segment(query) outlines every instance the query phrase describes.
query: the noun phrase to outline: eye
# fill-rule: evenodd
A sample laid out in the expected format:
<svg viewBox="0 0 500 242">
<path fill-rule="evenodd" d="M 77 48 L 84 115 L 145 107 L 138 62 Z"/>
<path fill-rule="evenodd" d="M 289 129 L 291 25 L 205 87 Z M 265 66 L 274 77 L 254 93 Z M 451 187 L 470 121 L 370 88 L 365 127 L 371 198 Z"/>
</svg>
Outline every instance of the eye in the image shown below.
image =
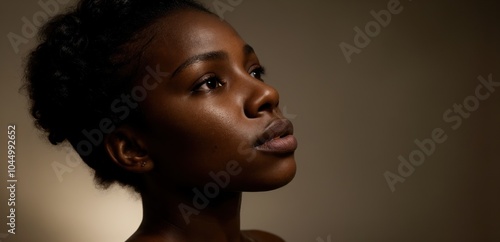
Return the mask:
<svg viewBox="0 0 500 242">
<path fill-rule="evenodd" d="M 259 66 L 257 67 L 250 72 L 250 75 L 255 78 L 259 80 L 263 81 L 262 77 L 265 73 L 265 71 L 264 67 Z"/>
<path fill-rule="evenodd" d="M 217 88 L 221 87 L 225 84 L 221 81 L 221 79 L 216 76 L 212 75 L 205 78 L 197 85 L 196 86 L 193 91 L 210 91 Z"/>
</svg>

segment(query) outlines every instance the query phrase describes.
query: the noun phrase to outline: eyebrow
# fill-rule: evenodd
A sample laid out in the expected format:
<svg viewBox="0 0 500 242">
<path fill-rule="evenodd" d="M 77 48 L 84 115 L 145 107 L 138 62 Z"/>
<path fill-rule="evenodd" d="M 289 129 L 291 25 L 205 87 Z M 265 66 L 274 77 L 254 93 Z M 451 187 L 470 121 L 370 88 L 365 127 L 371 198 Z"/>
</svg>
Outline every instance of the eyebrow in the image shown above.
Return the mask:
<svg viewBox="0 0 500 242">
<path fill-rule="evenodd" d="M 250 45 L 246 44 L 243 48 L 244 54 L 247 56 L 251 54 L 255 54 L 255 51 L 254 50 Z"/>
<path fill-rule="evenodd" d="M 177 74 L 181 72 L 188 67 L 196 63 L 204 61 L 223 60 L 227 60 L 228 58 L 228 53 L 223 51 L 211 51 L 213 52 L 209 52 L 196 55 L 189 58 L 178 67 L 174 71 L 171 76 L 172 78 Z M 255 53 L 254 49 L 249 45 L 247 44 L 243 47 L 243 51 L 246 57 L 247 56 Z"/>
</svg>

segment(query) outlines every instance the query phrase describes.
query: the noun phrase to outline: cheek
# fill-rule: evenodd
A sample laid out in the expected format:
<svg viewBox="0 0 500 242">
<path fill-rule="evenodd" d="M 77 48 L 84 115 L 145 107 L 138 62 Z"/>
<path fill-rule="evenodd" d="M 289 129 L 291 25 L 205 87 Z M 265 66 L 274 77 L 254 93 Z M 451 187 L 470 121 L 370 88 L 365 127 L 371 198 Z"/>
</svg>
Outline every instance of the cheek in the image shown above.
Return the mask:
<svg viewBox="0 0 500 242">
<path fill-rule="evenodd" d="M 147 140 L 148 150 L 159 171 L 166 172 L 169 177 L 180 181 L 197 183 L 205 181 L 210 171 L 216 171 L 224 169 L 227 162 L 238 157 L 238 144 L 250 139 L 249 131 L 241 127 L 242 121 L 238 115 L 237 109 L 229 105 L 205 105 L 205 103 L 175 102 L 170 105 L 148 111 L 152 114 L 147 120 L 148 136 Z M 194 181 L 193 178 L 200 178 Z"/>
</svg>

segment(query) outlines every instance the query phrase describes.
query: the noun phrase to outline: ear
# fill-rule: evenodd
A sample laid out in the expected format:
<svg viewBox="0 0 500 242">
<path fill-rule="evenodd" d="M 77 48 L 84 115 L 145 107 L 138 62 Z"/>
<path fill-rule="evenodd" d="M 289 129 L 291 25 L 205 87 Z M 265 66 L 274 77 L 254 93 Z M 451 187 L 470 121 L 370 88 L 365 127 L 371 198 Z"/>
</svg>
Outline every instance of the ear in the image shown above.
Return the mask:
<svg viewBox="0 0 500 242">
<path fill-rule="evenodd" d="M 142 173 L 149 171 L 153 168 L 153 163 L 148 154 L 146 145 L 139 132 L 130 126 L 126 125 L 122 125 L 108 135 L 105 140 L 105 146 L 108 153 L 112 160 L 119 166 L 131 172 Z"/>
</svg>

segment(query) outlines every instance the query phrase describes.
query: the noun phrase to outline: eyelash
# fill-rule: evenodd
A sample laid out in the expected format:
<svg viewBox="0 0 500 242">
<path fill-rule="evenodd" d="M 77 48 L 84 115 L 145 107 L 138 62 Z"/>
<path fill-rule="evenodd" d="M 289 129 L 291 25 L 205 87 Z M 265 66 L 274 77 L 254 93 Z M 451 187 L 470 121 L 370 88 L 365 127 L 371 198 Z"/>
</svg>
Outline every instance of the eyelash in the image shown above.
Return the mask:
<svg viewBox="0 0 500 242">
<path fill-rule="evenodd" d="M 202 79 L 200 83 L 196 85 L 193 91 L 210 91 L 223 86 L 225 84 L 219 77 L 214 74 L 212 74 Z M 216 87 L 211 88 L 211 87 L 208 86 L 210 81 L 215 81 Z M 205 86 L 207 87 L 205 88 L 201 88 Z"/>
<path fill-rule="evenodd" d="M 214 74 L 212 74 L 202 79 L 199 84 L 197 84 L 193 90 L 194 91 L 210 91 L 223 86 L 226 84 L 219 77 Z M 263 81 L 262 77 L 265 73 L 265 71 L 264 67 L 260 66 L 259 66 L 249 72 L 249 75 L 258 80 Z M 216 87 L 210 87 L 208 86 L 211 81 L 215 81 Z"/>
<path fill-rule="evenodd" d="M 250 75 L 255 78 L 261 81 L 263 81 L 263 80 L 262 76 L 265 75 L 266 72 L 264 67 L 260 66 L 258 66 L 250 72 Z M 256 73 L 257 74 L 256 76 L 252 75 L 252 73 Z"/>
</svg>

